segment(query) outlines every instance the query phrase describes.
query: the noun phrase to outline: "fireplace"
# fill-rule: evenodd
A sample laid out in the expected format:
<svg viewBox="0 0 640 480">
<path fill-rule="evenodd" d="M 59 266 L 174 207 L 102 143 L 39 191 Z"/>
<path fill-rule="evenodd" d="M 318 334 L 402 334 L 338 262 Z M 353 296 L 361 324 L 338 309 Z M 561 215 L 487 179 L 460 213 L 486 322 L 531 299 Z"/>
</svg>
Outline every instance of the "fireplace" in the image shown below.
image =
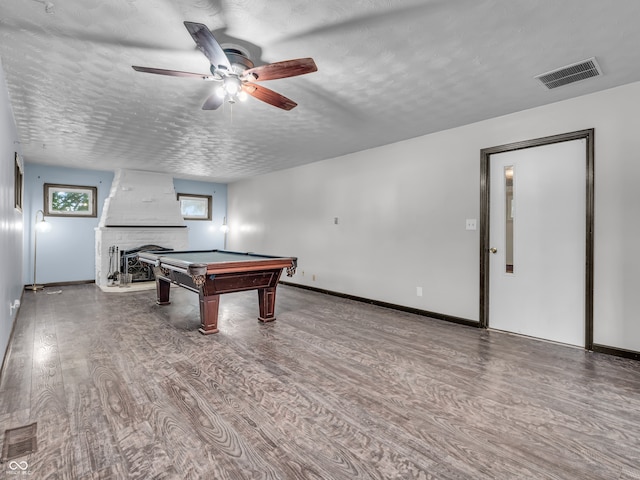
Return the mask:
<svg viewBox="0 0 640 480">
<path fill-rule="evenodd" d="M 181 213 L 173 184 L 173 178 L 169 175 L 147 172 L 121 169 L 116 171 L 109 196 L 105 201 L 99 224 L 96 230 L 96 282 L 100 287 L 109 285 L 109 275 L 113 273 L 113 267 L 110 263 L 110 249 L 117 248 L 121 253 L 150 245 L 173 250 L 188 250 L 188 231 Z"/>
<path fill-rule="evenodd" d="M 143 263 L 138 260 L 138 253 L 142 251 L 170 251 L 170 248 L 166 248 L 156 245 L 145 245 L 138 248 L 131 249 L 120 252 L 119 273 L 131 274 L 131 282 L 142 282 L 155 280 L 155 278 L 152 267 L 147 263 Z"/>
</svg>

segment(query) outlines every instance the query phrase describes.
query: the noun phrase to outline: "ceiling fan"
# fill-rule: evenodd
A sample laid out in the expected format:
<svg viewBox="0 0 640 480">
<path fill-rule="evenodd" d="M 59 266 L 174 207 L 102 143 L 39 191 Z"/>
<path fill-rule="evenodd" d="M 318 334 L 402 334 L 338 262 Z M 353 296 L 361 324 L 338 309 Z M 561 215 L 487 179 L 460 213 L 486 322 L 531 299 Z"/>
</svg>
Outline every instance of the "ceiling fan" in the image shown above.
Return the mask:
<svg viewBox="0 0 640 480">
<path fill-rule="evenodd" d="M 220 107 L 226 100 L 231 103 L 245 98 L 250 95 L 257 99 L 284 110 L 290 110 L 298 104 L 294 101 L 276 92 L 253 82 L 293 77 L 317 71 L 317 66 L 312 58 L 303 58 L 272 63 L 256 67 L 245 52 L 240 47 L 232 46 L 228 48 L 224 48 L 218 43 L 209 29 L 203 24 L 185 21 L 184 24 L 198 47 L 211 63 L 210 74 L 203 74 L 136 66 L 131 66 L 135 71 L 172 76 L 198 78 L 211 81 L 220 81 L 221 85 L 205 100 L 202 109 L 207 110 L 214 110 Z"/>
</svg>

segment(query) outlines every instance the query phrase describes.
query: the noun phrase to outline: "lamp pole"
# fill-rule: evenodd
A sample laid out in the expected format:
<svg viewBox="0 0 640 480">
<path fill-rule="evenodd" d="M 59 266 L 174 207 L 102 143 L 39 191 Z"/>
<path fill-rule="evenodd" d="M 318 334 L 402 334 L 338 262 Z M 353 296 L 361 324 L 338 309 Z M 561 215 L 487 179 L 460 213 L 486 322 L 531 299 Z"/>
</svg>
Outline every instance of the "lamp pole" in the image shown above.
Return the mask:
<svg viewBox="0 0 640 480">
<path fill-rule="evenodd" d="M 34 247 L 33 268 L 33 281 L 32 285 L 28 285 L 24 288 L 28 290 L 35 291 L 41 290 L 45 287 L 42 285 L 38 285 L 36 282 L 36 271 L 37 249 L 37 245 L 38 231 L 42 228 L 42 224 L 46 223 L 44 214 L 43 210 L 38 210 L 35 215 Z M 42 214 L 42 218 L 40 222 L 38 222 L 38 214 Z"/>
<path fill-rule="evenodd" d="M 224 215 L 223 222 L 221 229 L 222 230 L 224 235 L 223 240 L 223 250 L 226 250 L 227 239 L 227 235 L 229 230 L 229 227 L 227 223 L 227 217 L 225 216 Z"/>
</svg>

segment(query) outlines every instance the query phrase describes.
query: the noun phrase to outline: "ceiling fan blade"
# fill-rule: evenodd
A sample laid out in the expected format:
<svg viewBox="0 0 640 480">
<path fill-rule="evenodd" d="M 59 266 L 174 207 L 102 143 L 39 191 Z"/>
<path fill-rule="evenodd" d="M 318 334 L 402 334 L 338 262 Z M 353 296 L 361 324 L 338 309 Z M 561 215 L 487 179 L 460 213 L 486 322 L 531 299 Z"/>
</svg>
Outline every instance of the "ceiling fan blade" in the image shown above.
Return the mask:
<svg viewBox="0 0 640 480">
<path fill-rule="evenodd" d="M 317 71 L 317 66 L 312 58 L 301 58 L 298 59 L 283 61 L 260 66 L 249 69 L 244 72 L 243 77 L 253 76 L 254 81 L 263 81 L 291 77 L 311 73 Z"/>
<path fill-rule="evenodd" d="M 257 99 L 284 110 L 290 110 L 297 106 L 297 103 L 278 93 L 265 87 L 249 82 L 242 83 L 242 90 Z"/>
<path fill-rule="evenodd" d="M 205 25 L 197 23 L 185 21 L 184 24 L 194 40 L 198 47 L 209 60 L 212 66 L 217 68 L 222 67 L 230 71 L 231 66 L 227 57 L 223 50 L 210 31 Z"/>
<path fill-rule="evenodd" d="M 220 107 L 223 103 L 225 99 L 220 97 L 220 96 L 215 93 L 213 93 L 206 99 L 202 107 L 203 110 L 215 110 Z"/>
<path fill-rule="evenodd" d="M 137 66 L 132 66 L 133 69 L 140 72 L 165 75 L 170 76 L 199 78 L 205 80 L 213 80 L 213 76 L 211 75 L 195 73 L 179 71 L 154 68 Z"/>
</svg>

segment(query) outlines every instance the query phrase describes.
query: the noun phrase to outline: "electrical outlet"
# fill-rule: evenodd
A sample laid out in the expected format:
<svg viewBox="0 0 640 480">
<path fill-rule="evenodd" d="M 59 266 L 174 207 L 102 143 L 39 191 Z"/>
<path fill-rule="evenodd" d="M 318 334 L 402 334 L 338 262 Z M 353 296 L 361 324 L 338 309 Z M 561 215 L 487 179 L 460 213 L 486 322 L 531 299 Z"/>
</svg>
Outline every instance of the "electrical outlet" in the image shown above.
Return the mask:
<svg viewBox="0 0 640 480">
<path fill-rule="evenodd" d="M 12 303 L 9 303 L 10 312 L 10 316 L 12 316 L 15 309 L 16 311 L 20 306 L 20 301 L 21 300 L 17 299 Z"/>
<path fill-rule="evenodd" d="M 476 219 L 466 219 L 466 230 L 476 230 L 477 228 L 477 223 Z"/>
<path fill-rule="evenodd" d="M 421 286 L 417 286 L 416 289 L 416 294 L 418 297 L 422 297 L 423 295 L 423 288 Z"/>
</svg>

